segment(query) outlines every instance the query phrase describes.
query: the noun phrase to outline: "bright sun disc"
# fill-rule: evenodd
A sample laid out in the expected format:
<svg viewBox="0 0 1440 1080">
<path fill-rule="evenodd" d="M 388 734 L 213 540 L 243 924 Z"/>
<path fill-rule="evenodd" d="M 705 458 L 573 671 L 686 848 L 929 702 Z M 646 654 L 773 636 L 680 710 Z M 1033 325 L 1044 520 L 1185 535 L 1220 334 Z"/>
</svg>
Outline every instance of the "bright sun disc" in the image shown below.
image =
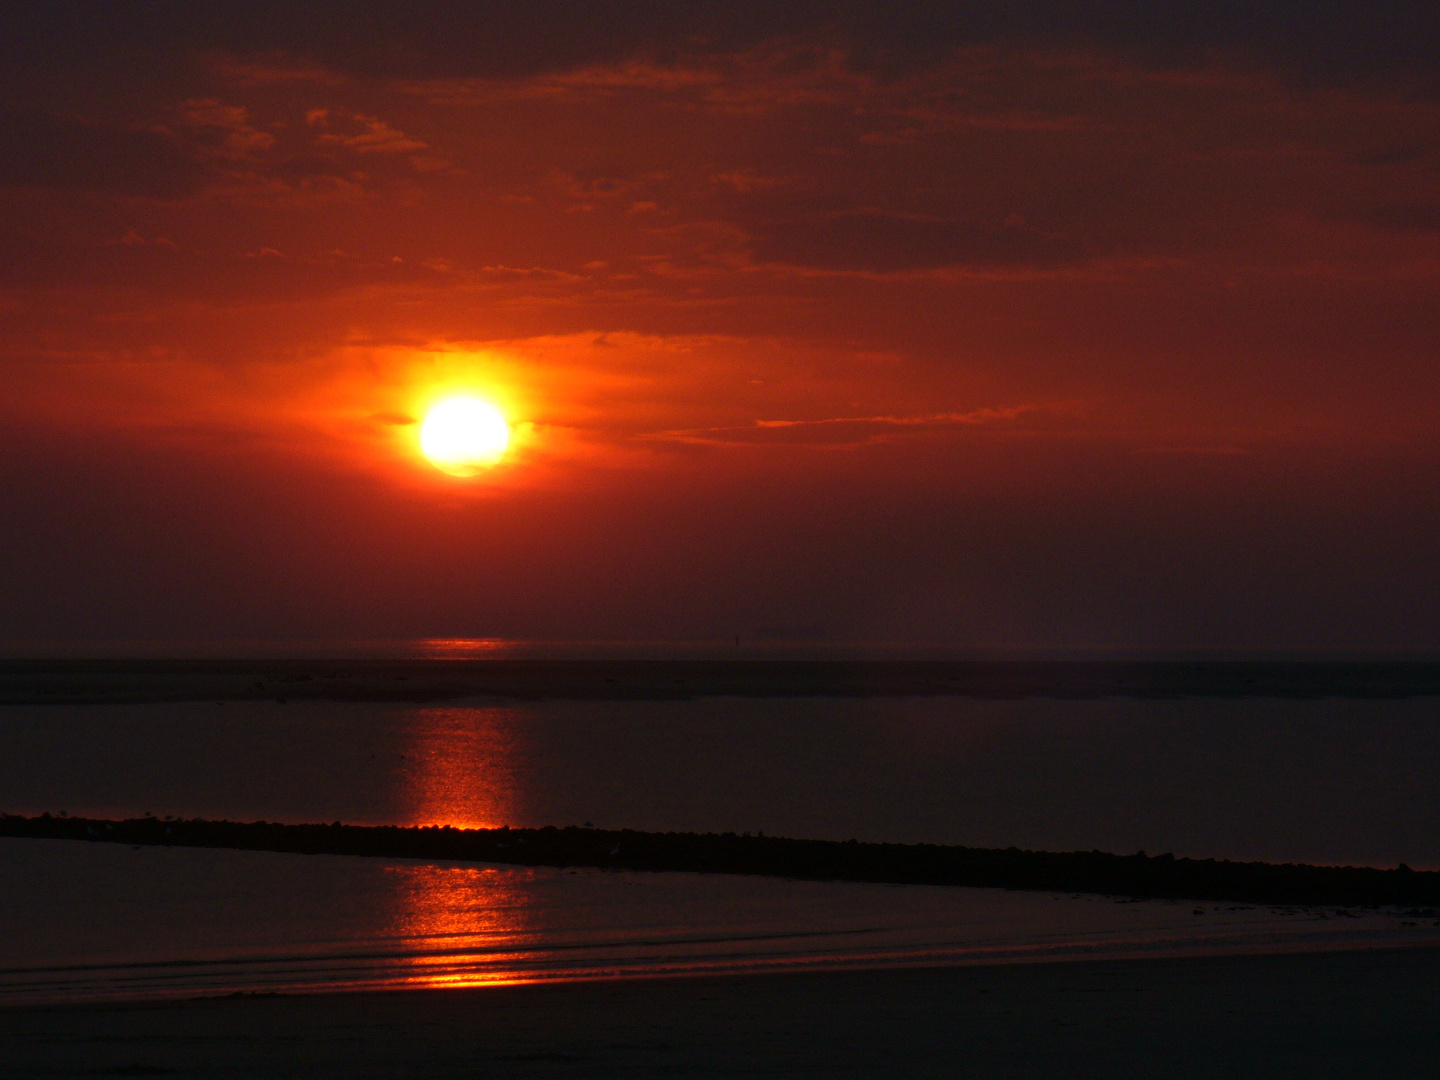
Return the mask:
<svg viewBox="0 0 1440 1080">
<path fill-rule="evenodd" d="M 471 398 L 453 398 L 436 405 L 426 416 L 420 431 L 420 445 L 425 456 L 440 470 L 455 476 L 472 476 L 495 464 L 509 445 L 510 429 L 499 411 L 487 403 Z"/>
</svg>

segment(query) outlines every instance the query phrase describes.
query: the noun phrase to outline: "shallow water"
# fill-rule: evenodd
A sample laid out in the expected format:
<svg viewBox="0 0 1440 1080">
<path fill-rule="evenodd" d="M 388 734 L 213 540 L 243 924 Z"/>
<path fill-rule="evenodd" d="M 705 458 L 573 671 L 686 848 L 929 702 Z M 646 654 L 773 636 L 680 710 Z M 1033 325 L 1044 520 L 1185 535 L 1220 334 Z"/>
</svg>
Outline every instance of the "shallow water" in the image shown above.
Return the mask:
<svg viewBox="0 0 1440 1080">
<path fill-rule="evenodd" d="M 804 837 L 1162 853 L 1267 860 L 1440 867 L 1440 700 L 1209 700 L 719 699 L 684 702 L 557 702 L 420 706 L 313 702 L 9 707 L 0 709 L 0 811 L 248 819 L 532 826 L 592 823 L 607 828 L 756 831 Z"/>
<path fill-rule="evenodd" d="M 1022 962 L 1440 943 L 1440 925 L 1390 912 L 1289 911 L 1240 905 L 1143 902 L 995 890 L 808 882 L 715 875 L 573 871 L 196 849 L 132 848 L 114 844 L 3 839 L 0 853 L 0 1004 L 171 997 L 245 992 L 393 989 L 513 982 L 937 964 Z"/>
<path fill-rule="evenodd" d="M 1153 853 L 1425 867 L 1440 865 L 1440 701 L 983 701 L 960 699 L 706 699 L 689 702 L 472 702 L 432 706 L 300 702 L 0 708 L 0 811 L 477 826 L 574 824 L 666 830 L 758 830 L 781 835 Z M 0 841 L 0 1002 L 161 997 L 238 991 L 385 988 L 647 975 L 1306 949 L 1440 942 L 1436 919 L 1388 913 L 1285 912 L 1235 905 L 1138 903 L 1004 891 L 805 882 L 712 875 L 608 873 L 10 839 Z"/>
</svg>

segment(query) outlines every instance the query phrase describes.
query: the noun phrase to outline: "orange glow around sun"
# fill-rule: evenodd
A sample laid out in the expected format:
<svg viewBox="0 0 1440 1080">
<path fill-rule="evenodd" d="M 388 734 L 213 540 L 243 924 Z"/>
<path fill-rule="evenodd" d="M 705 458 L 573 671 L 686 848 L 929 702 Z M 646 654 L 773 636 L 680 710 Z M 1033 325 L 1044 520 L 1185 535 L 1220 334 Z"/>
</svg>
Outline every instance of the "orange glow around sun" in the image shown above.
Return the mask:
<svg viewBox="0 0 1440 1080">
<path fill-rule="evenodd" d="M 498 409 L 487 403 L 470 397 L 453 397 L 440 402 L 429 411 L 420 429 L 420 446 L 425 457 L 440 470 L 451 475 L 464 477 L 473 476 L 495 465 L 502 457 L 510 442 L 510 428 Z"/>
</svg>

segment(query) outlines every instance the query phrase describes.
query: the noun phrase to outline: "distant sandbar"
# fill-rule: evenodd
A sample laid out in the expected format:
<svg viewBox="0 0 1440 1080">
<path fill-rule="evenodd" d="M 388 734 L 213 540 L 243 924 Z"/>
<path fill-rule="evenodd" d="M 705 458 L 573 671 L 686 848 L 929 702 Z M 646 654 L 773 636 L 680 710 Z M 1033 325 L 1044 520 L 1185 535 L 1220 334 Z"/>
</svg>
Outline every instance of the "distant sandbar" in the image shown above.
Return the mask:
<svg viewBox="0 0 1440 1080">
<path fill-rule="evenodd" d="M 493 829 L 296 824 L 143 818 L 114 821 L 45 815 L 38 817 L 0 816 L 0 836 L 361 856 L 484 862 L 532 866 L 591 867 L 644 871 L 705 872 L 878 883 L 942 885 L 1280 905 L 1423 906 L 1416 917 L 1434 918 L 1440 901 L 1440 872 L 1369 868 L 1224 861 L 1098 852 L 1049 852 L 934 845 L 842 842 L 727 834 L 663 833 L 585 828 Z"/>
</svg>

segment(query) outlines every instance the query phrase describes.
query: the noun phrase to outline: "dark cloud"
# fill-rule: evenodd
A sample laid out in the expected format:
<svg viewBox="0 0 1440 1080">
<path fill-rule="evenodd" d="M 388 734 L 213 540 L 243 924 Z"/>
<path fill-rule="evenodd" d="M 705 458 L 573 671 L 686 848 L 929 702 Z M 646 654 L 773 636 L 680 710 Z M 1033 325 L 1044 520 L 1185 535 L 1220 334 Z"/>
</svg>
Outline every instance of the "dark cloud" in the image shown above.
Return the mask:
<svg viewBox="0 0 1440 1080">
<path fill-rule="evenodd" d="M 637 53 L 656 55 L 734 50 L 780 36 L 820 38 L 845 48 L 866 67 L 904 69 L 967 45 L 992 44 L 1105 48 L 1159 64 L 1186 63 L 1208 52 L 1223 51 L 1306 78 L 1331 81 L 1402 72 L 1434 78 L 1440 62 L 1440 8 L 1433 3 L 1350 0 L 1223 0 L 1159 3 L 1148 0 L 1011 0 L 891 0 L 689 0 L 632 0 L 604 5 L 580 0 L 534 0 L 524 3 L 444 0 L 313 0 L 303 5 L 277 0 L 137 0 L 124 4 L 96 4 L 85 0 L 51 0 L 43 4 L 9 4 L 0 15 L 0 55 L 14 62 L 105 64 L 125 55 L 148 56 L 179 50 L 303 56 L 349 73 L 399 77 L 518 76 L 611 60 Z"/>
<path fill-rule="evenodd" d="M 990 227 L 968 223 L 863 211 L 772 224 L 764 229 L 754 251 L 758 261 L 836 270 L 850 270 L 883 273 L 955 267 L 986 268 L 1052 267 L 1082 261 L 1087 253 L 1074 241 L 1048 236 L 1022 224 Z"/>
<path fill-rule="evenodd" d="M 1359 164 L 1374 165 L 1404 165 L 1423 160 L 1431 151 L 1431 147 L 1412 144 L 1388 148 L 1355 155 L 1352 159 Z"/>
<path fill-rule="evenodd" d="M 1433 205 L 1412 204 L 1385 207 L 1369 211 L 1361 216 L 1365 222 L 1385 229 L 1404 232 L 1431 232 L 1440 231 L 1440 206 Z"/>
<path fill-rule="evenodd" d="M 268 248 L 242 253 L 203 253 L 181 248 L 169 240 L 150 241 L 123 239 L 92 245 L 62 241 L 37 230 L 19 231 L 0 237 L 0 288 L 82 288 L 129 291 L 138 295 L 158 295 L 181 300 L 234 303 L 257 302 L 314 301 L 351 290 L 422 283 L 432 285 L 443 276 L 421 265 L 378 258 L 366 259 L 324 254 L 296 257 Z"/>
<path fill-rule="evenodd" d="M 30 186 L 61 190 L 92 190 L 118 194 L 169 199 L 196 193 L 205 180 L 205 170 L 168 137 L 151 131 L 100 127 L 27 109 L 0 111 L 0 186 Z"/>
</svg>

